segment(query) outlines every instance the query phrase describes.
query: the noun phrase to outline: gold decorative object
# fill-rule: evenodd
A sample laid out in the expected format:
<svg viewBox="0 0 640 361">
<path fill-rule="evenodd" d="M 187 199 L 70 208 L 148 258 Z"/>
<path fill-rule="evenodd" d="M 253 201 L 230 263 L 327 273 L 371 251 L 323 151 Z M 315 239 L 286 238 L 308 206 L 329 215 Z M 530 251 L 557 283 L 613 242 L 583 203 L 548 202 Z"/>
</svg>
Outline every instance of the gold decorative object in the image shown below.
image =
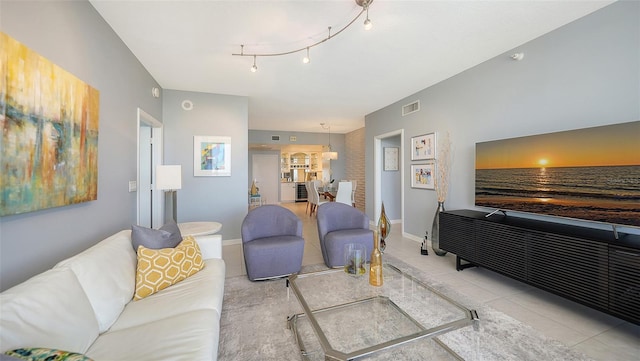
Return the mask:
<svg viewBox="0 0 640 361">
<path fill-rule="evenodd" d="M 391 224 L 386 214 L 384 204 L 383 202 L 381 212 L 379 219 L 378 225 L 378 229 L 380 233 L 380 252 L 384 252 L 386 245 L 386 237 L 390 234 L 391 228 Z"/>
<path fill-rule="evenodd" d="M 382 254 L 379 248 L 379 242 L 378 231 L 374 231 L 374 247 L 371 254 L 370 259 L 370 264 L 369 283 L 373 286 L 383 286 L 382 261 Z"/>
<path fill-rule="evenodd" d="M 258 195 L 258 189 L 255 184 L 255 179 L 252 183 L 251 190 L 250 189 L 250 194 L 253 196 Z"/>
</svg>

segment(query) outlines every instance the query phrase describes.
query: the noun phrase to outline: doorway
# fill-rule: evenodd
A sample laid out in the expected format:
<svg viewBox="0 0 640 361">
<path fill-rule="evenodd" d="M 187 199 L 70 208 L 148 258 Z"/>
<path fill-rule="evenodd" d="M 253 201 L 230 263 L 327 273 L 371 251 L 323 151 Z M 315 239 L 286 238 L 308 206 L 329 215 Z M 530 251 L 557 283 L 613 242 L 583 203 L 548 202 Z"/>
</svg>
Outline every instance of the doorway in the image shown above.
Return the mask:
<svg viewBox="0 0 640 361">
<path fill-rule="evenodd" d="M 381 209 L 381 205 L 383 201 L 399 204 L 400 219 L 404 221 L 404 187 L 405 183 L 404 168 L 404 129 L 394 131 L 379 135 L 374 138 L 374 220 L 377 224 Z M 387 174 L 383 174 L 383 161 L 384 147 L 389 145 L 399 145 L 399 156 L 398 167 L 397 176 L 399 176 L 399 180 L 393 181 L 393 184 L 385 184 L 385 182 L 391 182 Z M 384 190 L 390 188 L 395 192 L 384 192 Z M 385 212 L 389 212 L 388 203 L 385 206 Z M 404 235 L 404 222 L 402 222 L 402 232 Z M 397 183 L 400 183 L 398 188 Z M 399 188 L 399 195 L 397 190 Z"/>
<path fill-rule="evenodd" d="M 149 228 L 160 228 L 163 224 L 164 204 L 163 202 L 162 191 L 154 191 L 153 182 L 155 178 L 155 170 L 157 166 L 162 164 L 163 160 L 162 155 L 163 144 L 162 139 L 162 123 L 138 107 L 137 116 L 137 128 L 138 132 L 137 137 L 138 142 L 137 147 L 137 178 L 136 182 L 137 188 L 137 224 Z"/>
<path fill-rule="evenodd" d="M 277 204 L 279 199 L 279 183 L 280 176 L 279 172 L 280 168 L 280 160 L 278 154 L 254 154 L 252 157 L 252 177 L 256 182 L 256 186 L 261 189 L 259 191 L 263 203 Z"/>
</svg>

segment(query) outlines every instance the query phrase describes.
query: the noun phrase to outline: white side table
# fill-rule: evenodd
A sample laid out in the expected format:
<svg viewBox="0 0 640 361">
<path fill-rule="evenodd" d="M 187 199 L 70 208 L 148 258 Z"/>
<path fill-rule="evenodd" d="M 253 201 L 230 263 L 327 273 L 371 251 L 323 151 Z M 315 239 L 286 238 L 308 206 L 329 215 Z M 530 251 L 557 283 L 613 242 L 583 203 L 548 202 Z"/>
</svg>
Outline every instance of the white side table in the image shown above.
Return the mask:
<svg viewBox="0 0 640 361">
<path fill-rule="evenodd" d="M 210 258 L 222 258 L 222 239 L 221 235 L 217 234 L 222 228 L 222 224 L 218 222 L 186 222 L 178 224 L 179 229 L 182 236 L 193 236 L 199 244 L 203 257 Z"/>
<path fill-rule="evenodd" d="M 214 234 L 218 232 L 222 229 L 222 224 L 218 222 L 186 222 L 184 223 L 179 223 L 178 226 L 180 230 L 180 233 L 184 236 L 190 235 L 195 237 Z"/>
</svg>

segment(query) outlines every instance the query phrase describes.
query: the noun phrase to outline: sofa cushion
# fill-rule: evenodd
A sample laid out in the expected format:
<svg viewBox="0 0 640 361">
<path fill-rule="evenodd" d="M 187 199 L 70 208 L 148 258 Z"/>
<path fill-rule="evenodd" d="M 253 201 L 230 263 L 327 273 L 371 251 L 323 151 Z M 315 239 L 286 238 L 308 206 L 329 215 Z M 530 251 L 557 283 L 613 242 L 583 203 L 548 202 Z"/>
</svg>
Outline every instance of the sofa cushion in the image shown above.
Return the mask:
<svg viewBox="0 0 640 361">
<path fill-rule="evenodd" d="M 127 303 L 131 301 L 135 287 L 136 255 L 131 246 L 130 231 L 124 230 L 107 238 L 88 249 L 66 260 L 60 262 L 56 267 L 68 267 L 73 270 L 81 284 L 93 308 L 99 325 L 99 329 L 101 333 L 107 330 L 118 317 Z"/>
<path fill-rule="evenodd" d="M 2 348 L 1 352 L 23 347 L 41 347 L 61 349 L 79 353 L 84 353 L 97 337 L 99 330 L 93 309 L 76 276 L 70 268 L 56 268 L 37 275 L 26 281 L 3 292 L 0 296 L 0 344 Z"/>
<path fill-rule="evenodd" d="M 157 230 L 136 225 L 132 225 L 131 229 L 132 233 L 131 232 L 132 245 L 135 252 L 138 248 L 140 245 L 150 249 L 175 248 L 182 240 L 182 236 L 179 227 L 174 221 L 170 221 Z"/>
<path fill-rule="evenodd" d="M 219 320 L 215 310 L 200 310 L 161 319 L 147 324 L 115 331 L 111 330 L 101 335 L 85 354 L 93 359 L 99 360 L 138 361 L 148 360 L 153 361 L 167 360 L 176 361 L 216 360 L 217 356 L 220 326 Z M 183 305 L 175 305 L 176 308 Z"/>
<path fill-rule="evenodd" d="M 205 266 L 197 243 L 192 236 L 187 236 L 176 248 L 150 249 L 143 246 L 138 246 L 137 257 L 137 269 L 134 302 L 161 290 L 181 281 L 201 270 Z"/>
<path fill-rule="evenodd" d="M 4 354 L 14 357 L 18 360 L 37 361 L 94 361 L 82 354 L 71 352 L 48 348 L 20 348 L 14 350 L 8 351 Z"/>
<path fill-rule="evenodd" d="M 210 259 L 205 261 L 205 267 L 201 271 L 182 281 L 141 300 L 127 304 L 121 315 L 111 328 L 109 332 L 141 325 L 183 313 L 205 309 L 215 310 L 220 318 L 222 309 L 225 275 L 225 262 L 221 259 Z"/>
</svg>

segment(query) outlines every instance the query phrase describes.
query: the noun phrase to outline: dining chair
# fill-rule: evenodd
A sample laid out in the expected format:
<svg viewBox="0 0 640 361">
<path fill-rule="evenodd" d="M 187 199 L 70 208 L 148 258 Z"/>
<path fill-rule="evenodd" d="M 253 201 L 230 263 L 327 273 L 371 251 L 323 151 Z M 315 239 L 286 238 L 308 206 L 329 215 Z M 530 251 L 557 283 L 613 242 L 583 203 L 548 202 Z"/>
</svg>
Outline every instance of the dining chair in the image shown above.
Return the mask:
<svg viewBox="0 0 640 361">
<path fill-rule="evenodd" d="M 351 206 L 352 204 L 352 183 L 348 181 L 342 181 L 338 183 L 338 188 L 336 196 L 335 201 L 339 203 L 343 203 Z"/>
<path fill-rule="evenodd" d="M 307 202 L 305 212 L 306 215 L 308 208 L 309 210 L 311 203 L 312 205 L 312 190 L 310 185 L 311 183 L 311 181 L 305 181 L 304 183 L 307 194 Z"/>
<path fill-rule="evenodd" d="M 318 187 L 318 181 L 311 181 L 310 184 L 312 189 L 311 193 L 313 198 L 312 197 L 312 202 L 310 216 L 317 210 L 317 207 L 328 202 L 325 200 L 321 199 L 319 194 Z"/>
<path fill-rule="evenodd" d="M 355 197 L 356 193 L 357 184 L 357 180 L 351 180 L 352 186 L 351 200 L 353 208 L 354 207 L 356 207 Z"/>
</svg>

